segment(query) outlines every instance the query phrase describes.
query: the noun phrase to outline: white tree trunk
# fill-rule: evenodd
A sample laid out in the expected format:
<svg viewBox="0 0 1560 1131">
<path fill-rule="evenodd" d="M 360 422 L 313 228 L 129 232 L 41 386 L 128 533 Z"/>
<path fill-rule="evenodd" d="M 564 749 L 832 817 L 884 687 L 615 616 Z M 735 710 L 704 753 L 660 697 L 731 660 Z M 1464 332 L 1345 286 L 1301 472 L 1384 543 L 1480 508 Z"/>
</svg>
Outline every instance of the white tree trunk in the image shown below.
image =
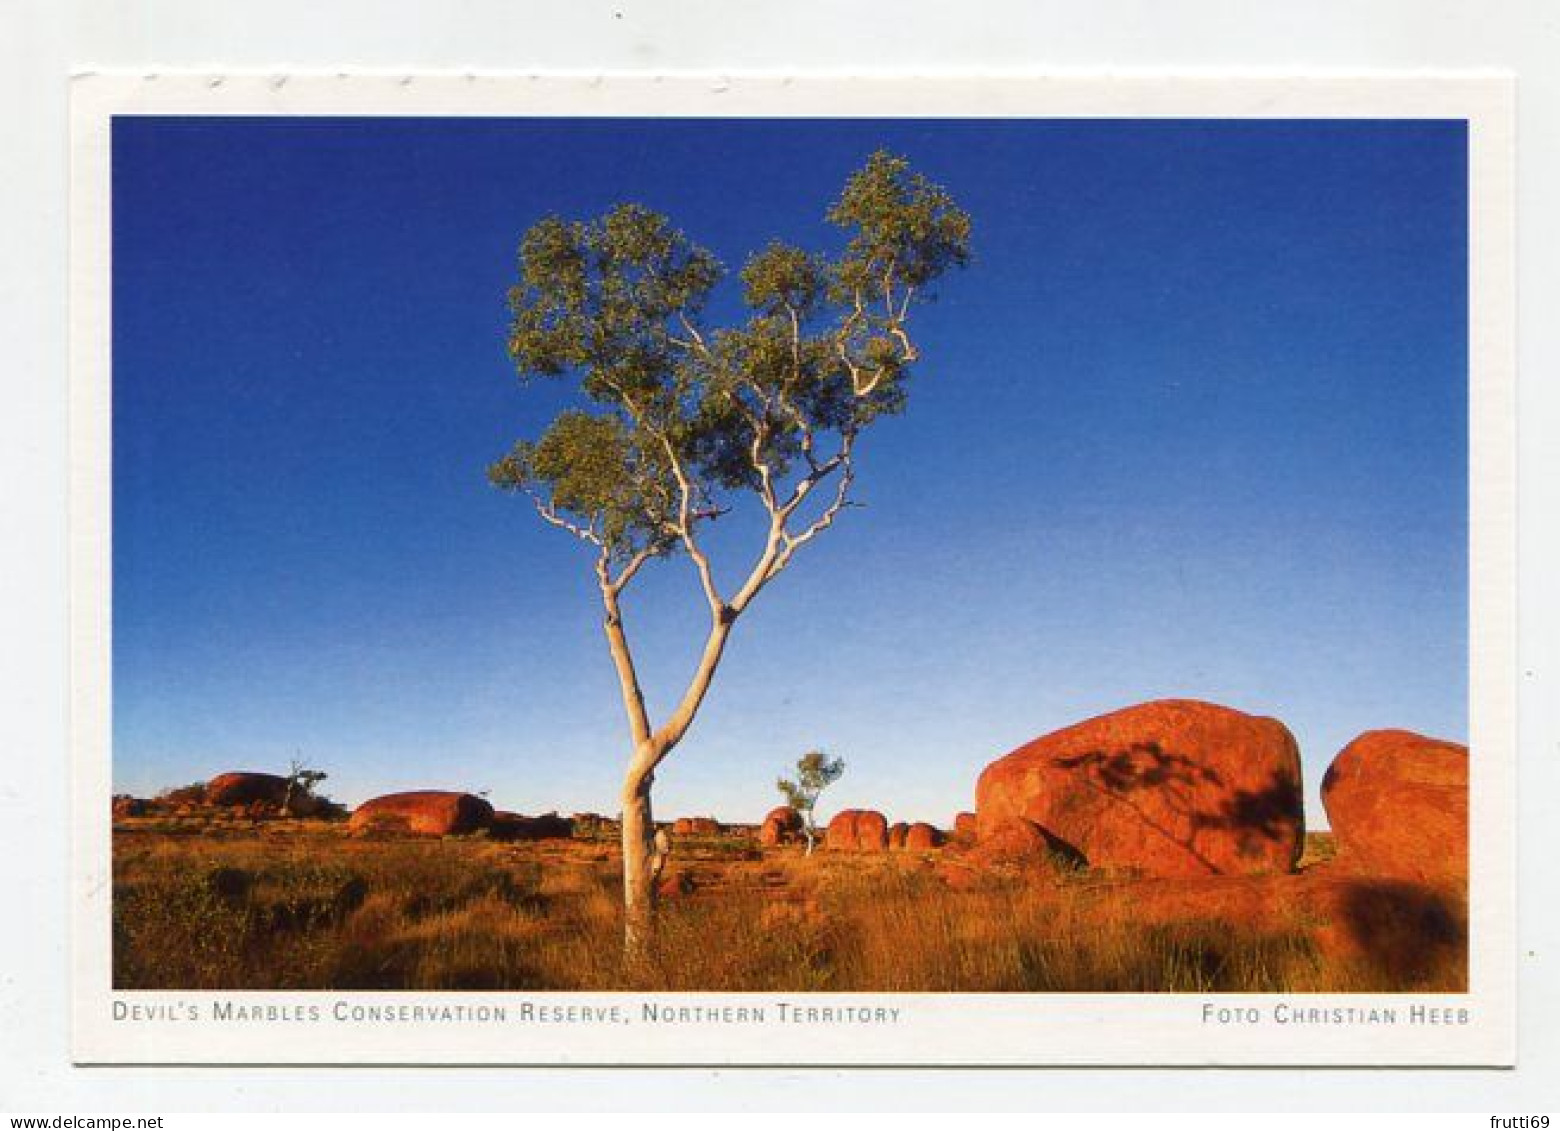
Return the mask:
<svg viewBox="0 0 1560 1131">
<path fill-rule="evenodd" d="M 624 783 L 621 828 L 625 922 L 625 950 L 631 956 L 643 953 L 652 931 L 657 880 L 664 864 L 664 856 L 657 841 L 651 801 L 652 774 L 640 774 L 631 770 Z"/>
<path fill-rule="evenodd" d="M 621 795 L 625 952 L 631 956 L 642 952 L 653 930 L 657 880 L 667 855 L 657 839 L 650 800 L 655 768 L 685 735 L 701 705 L 724 650 L 735 616 L 728 608 L 716 610 L 703 652 L 683 697 L 666 722 L 653 734 L 623 623 L 615 587 L 610 584 L 603 569 L 600 574 L 606 619 L 604 626 L 634 744 Z"/>
</svg>

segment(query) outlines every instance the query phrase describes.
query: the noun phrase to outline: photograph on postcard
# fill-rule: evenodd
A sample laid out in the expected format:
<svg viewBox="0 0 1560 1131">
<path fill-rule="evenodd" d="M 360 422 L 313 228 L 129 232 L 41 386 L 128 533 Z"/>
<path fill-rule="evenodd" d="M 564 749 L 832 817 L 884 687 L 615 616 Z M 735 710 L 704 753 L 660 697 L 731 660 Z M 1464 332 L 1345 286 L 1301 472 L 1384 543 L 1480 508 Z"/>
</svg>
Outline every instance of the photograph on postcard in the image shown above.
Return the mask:
<svg viewBox="0 0 1560 1131">
<path fill-rule="evenodd" d="M 447 1010 L 524 995 L 630 995 L 624 1026 L 685 995 L 742 995 L 752 1009 L 873 1011 L 881 995 L 1195 998 L 1204 1030 L 1238 999 L 1278 1024 L 1392 1029 L 1412 1009 L 1465 1007 L 1470 988 L 1470 777 L 1510 752 L 1470 744 L 1470 121 L 1450 116 L 491 115 L 230 114 L 127 112 L 109 119 L 107 516 L 107 795 L 92 800 L 108 852 L 106 929 L 111 997 L 177 993 L 214 1023 L 255 992 L 350 1021 L 356 996 L 435 995 Z"/>
</svg>

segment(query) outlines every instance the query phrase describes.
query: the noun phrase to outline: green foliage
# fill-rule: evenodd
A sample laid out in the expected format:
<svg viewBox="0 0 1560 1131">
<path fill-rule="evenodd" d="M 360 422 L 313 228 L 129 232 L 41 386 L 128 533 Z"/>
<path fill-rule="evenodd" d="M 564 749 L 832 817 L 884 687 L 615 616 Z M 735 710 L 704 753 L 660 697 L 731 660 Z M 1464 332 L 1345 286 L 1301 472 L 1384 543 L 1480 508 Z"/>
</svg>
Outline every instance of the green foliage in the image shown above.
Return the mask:
<svg viewBox="0 0 1560 1131">
<path fill-rule="evenodd" d="M 807 818 L 810 826 L 811 815 L 822 792 L 841 777 L 845 769 L 845 761 L 839 758 L 829 759 L 822 750 L 813 750 L 805 754 L 798 760 L 796 777 L 792 779 L 781 778 L 777 782 L 777 788 L 791 807 Z"/>
<path fill-rule="evenodd" d="M 866 166 L 850 178 L 839 202 L 830 210 L 829 221 L 856 232 L 838 269 L 838 281 L 846 287 L 892 275 L 912 287 L 924 286 L 952 266 L 965 266 L 969 259 L 970 219 L 943 189 L 910 170 L 907 160 L 880 151 L 871 156 Z"/>
<path fill-rule="evenodd" d="M 646 444 L 646 436 L 632 432 L 618 416 L 567 410 L 557 417 L 536 443 L 518 442 L 509 454 L 489 467 L 489 481 L 504 489 L 544 491 L 548 515 L 568 514 L 615 555 L 647 546 L 660 550 L 666 543 L 675 512 L 673 501 L 676 490 L 664 453 Z"/>
<path fill-rule="evenodd" d="M 969 260 L 970 220 L 945 191 L 913 172 L 903 159 L 878 152 L 850 179 L 826 218 L 849 235 L 845 249 L 831 259 L 776 240 L 749 258 L 740 273 L 746 320 L 716 329 L 705 325 L 704 312 L 724 273 L 719 261 L 660 215 L 636 203 L 622 204 L 594 221 L 543 218 L 524 235 L 519 248 L 519 280 L 511 290 L 508 351 L 522 379 L 569 378 L 583 402 L 562 412 L 538 438 L 521 442 L 488 469 L 496 487 L 530 493 L 543 517 L 595 545 L 605 559 L 620 562 L 690 546 L 695 528 L 729 510 L 732 493 L 754 492 L 774 516 L 830 475 L 848 482 L 854 439 L 874 419 L 903 410 L 910 367 L 917 355 L 906 328 L 911 308 L 937 277 Z"/>
</svg>

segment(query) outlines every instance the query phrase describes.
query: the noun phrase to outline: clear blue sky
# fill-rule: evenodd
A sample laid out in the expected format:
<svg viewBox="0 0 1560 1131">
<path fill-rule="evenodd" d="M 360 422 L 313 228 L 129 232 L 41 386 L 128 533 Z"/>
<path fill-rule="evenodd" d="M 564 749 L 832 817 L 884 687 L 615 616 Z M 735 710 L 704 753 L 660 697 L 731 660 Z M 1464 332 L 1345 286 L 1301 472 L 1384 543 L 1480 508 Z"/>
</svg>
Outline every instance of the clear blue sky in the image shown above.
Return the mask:
<svg viewBox="0 0 1560 1131">
<path fill-rule="evenodd" d="M 520 388 L 502 348 L 518 236 L 546 212 L 587 218 L 626 198 L 663 211 L 733 268 L 772 236 L 827 247 L 823 210 L 871 150 L 886 146 L 947 187 L 974 218 L 976 262 L 917 315 L 920 364 L 908 413 L 875 429 L 863 446 L 858 509 L 802 556 L 745 617 L 700 720 L 657 777 L 657 814 L 755 819 L 777 802 L 774 777 L 815 744 L 849 761 L 825 807 L 865 805 L 942 824 L 971 803 L 978 770 L 1025 740 L 1102 711 L 1159 696 L 1201 697 L 1285 720 L 1306 760 L 1308 820 L 1321 823 L 1316 784 L 1335 750 L 1360 731 L 1393 725 L 1466 741 L 1466 165 L 1461 123 L 471 121 L 119 119 L 114 131 L 114 782 L 138 795 L 233 768 L 283 769 L 296 751 L 331 774 L 324 791 L 347 802 L 406 787 L 486 789 L 501 808 L 613 811 L 627 741 L 587 560 L 575 542 L 484 482 L 484 465 L 557 409 L 556 392 Z M 627 614 L 655 710 L 679 690 L 699 643 L 700 605 L 686 560 L 657 565 L 629 590 Z"/>
</svg>

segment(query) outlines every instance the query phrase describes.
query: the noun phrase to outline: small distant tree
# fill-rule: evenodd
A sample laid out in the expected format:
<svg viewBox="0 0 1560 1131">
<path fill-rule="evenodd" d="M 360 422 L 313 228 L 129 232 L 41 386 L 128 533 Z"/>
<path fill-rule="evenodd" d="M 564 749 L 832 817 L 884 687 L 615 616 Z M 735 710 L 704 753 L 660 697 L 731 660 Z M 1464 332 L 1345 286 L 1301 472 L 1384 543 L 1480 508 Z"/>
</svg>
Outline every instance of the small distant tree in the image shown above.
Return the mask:
<svg viewBox="0 0 1560 1131">
<path fill-rule="evenodd" d="M 311 768 L 303 759 L 294 757 L 290 762 L 282 810 L 283 814 L 291 813 L 294 793 L 300 789 L 303 795 L 312 795 L 316 785 L 328 777 L 326 772 Z"/>
<path fill-rule="evenodd" d="M 826 218 L 844 234 L 830 255 L 775 241 L 750 256 L 740 274 L 745 316 L 724 326 L 709 324 L 708 309 L 733 312 L 735 303 L 710 303 L 724 270 L 715 257 L 642 204 L 624 203 L 591 222 L 543 218 L 521 238 L 518 281 L 510 293 L 509 353 L 522 380 L 565 378 L 577 394 L 537 438 L 523 440 L 488 469 L 492 484 L 528 496 L 542 520 L 585 544 L 602 604 L 604 632 L 626 711 L 630 742 L 621 793 L 625 940 L 630 951 L 649 936 L 657 875 L 664 861 L 656 836 L 650 795 L 658 767 L 685 736 L 702 705 L 736 623 L 771 582 L 850 505 L 860 440 L 875 424 L 904 410 L 918 350 L 910 331 L 911 314 L 941 275 L 967 262 L 971 222 L 946 191 L 915 172 L 904 159 L 880 151 L 850 177 Z M 648 710 L 620 599 L 646 563 L 676 554 L 690 559 L 707 611 L 703 648 L 676 704 L 658 721 Z M 724 580 L 707 550 L 706 527 L 744 505 L 757 519 L 752 557 L 733 582 Z"/>
<path fill-rule="evenodd" d="M 792 779 L 782 778 L 777 781 L 777 787 L 788 803 L 801 817 L 807 845 L 806 855 L 812 854 L 816 840 L 815 806 L 822 792 L 841 777 L 845 769 L 844 759 L 828 759 L 822 750 L 811 750 L 798 760 L 796 777 Z"/>
</svg>

